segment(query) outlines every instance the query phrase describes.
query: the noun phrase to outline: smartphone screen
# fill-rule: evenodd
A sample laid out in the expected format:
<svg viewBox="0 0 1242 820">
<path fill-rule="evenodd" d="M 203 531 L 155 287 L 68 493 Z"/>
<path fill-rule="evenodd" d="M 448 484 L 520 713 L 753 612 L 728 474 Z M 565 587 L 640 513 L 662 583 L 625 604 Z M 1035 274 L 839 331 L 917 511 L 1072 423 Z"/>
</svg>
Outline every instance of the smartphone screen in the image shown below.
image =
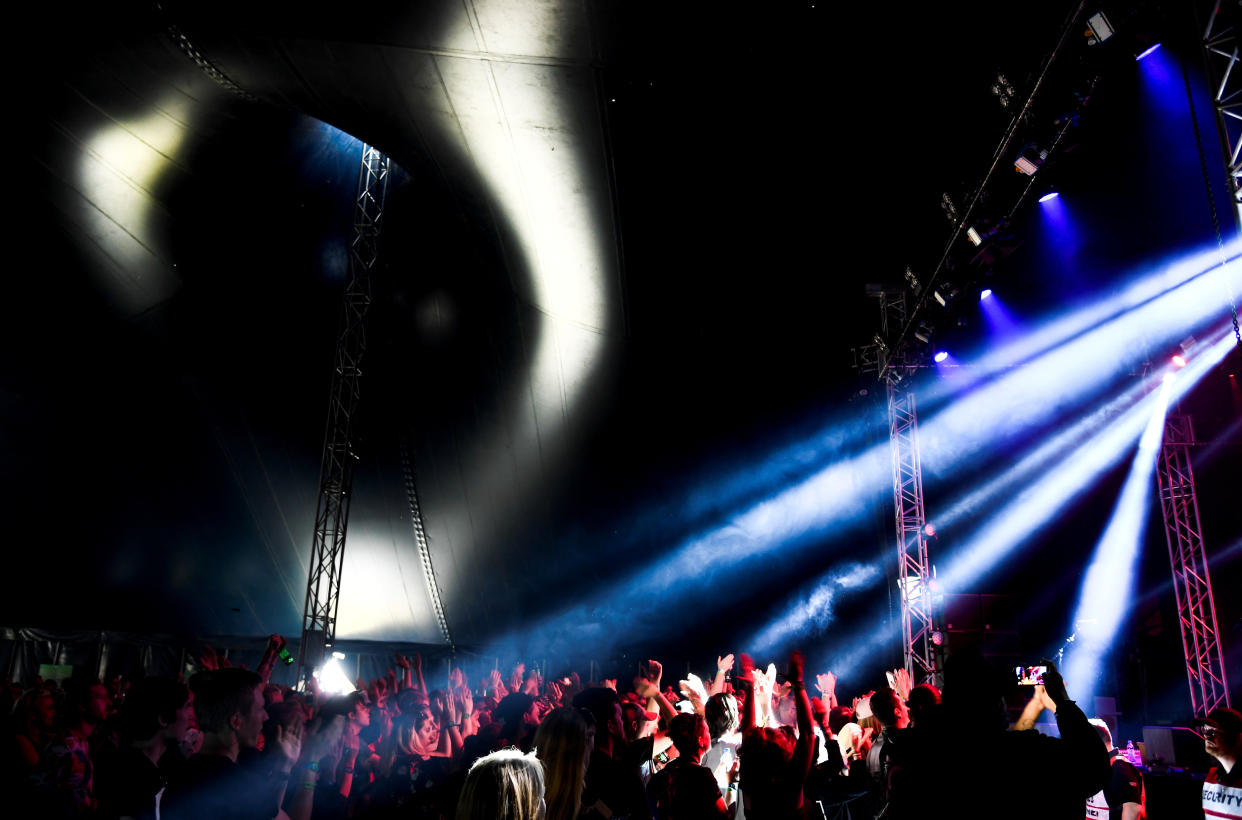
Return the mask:
<svg viewBox="0 0 1242 820">
<path fill-rule="evenodd" d="M 1044 682 L 1044 676 L 1048 667 L 1042 666 L 1035 666 L 1015 667 L 1015 677 L 1019 685 L 1042 685 Z"/>
</svg>

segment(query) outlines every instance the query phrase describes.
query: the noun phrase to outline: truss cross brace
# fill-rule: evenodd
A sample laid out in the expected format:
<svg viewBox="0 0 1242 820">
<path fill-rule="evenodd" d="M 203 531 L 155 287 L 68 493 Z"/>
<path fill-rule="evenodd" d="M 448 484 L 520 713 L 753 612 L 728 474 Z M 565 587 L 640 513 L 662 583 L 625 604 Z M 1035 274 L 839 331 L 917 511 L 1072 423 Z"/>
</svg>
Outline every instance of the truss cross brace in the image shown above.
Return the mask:
<svg viewBox="0 0 1242 820">
<path fill-rule="evenodd" d="M 1158 480 L 1190 690 L 1192 710 L 1196 714 L 1205 714 L 1215 708 L 1229 705 L 1229 695 L 1208 567 L 1200 522 L 1189 448 L 1195 443 L 1192 420 L 1188 415 L 1170 414 L 1166 420 L 1158 468 Z"/>
</svg>

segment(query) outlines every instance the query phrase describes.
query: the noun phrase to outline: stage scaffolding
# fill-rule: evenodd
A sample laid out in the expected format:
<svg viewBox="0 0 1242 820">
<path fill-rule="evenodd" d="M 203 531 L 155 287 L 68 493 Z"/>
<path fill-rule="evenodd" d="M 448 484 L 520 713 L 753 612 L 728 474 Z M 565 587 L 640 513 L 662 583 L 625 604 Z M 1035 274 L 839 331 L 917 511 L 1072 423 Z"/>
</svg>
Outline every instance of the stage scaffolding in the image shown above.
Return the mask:
<svg viewBox="0 0 1242 820">
<path fill-rule="evenodd" d="M 899 588 L 901 603 L 903 654 L 904 667 L 913 679 L 941 685 L 934 626 L 932 586 L 928 554 L 916 407 L 913 391 L 889 380 L 887 384 L 887 406 L 892 463 Z"/>
<path fill-rule="evenodd" d="M 901 607 L 903 666 L 918 681 L 940 684 L 939 646 L 934 639 L 937 634 L 931 568 L 928 554 L 916 404 L 911 382 L 916 367 L 906 359 L 905 349 L 891 350 L 887 343 L 893 332 L 901 329 L 907 321 L 907 300 L 904 288 L 868 285 L 868 294 L 878 299 L 880 311 L 880 332 L 874 337 L 873 344 L 858 349 L 856 364 L 863 373 L 874 373 L 884 380 L 892 467 L 897 565 L 897 584 Z"/>
<path fill-rule="evenodd" d="M 1205 714 L 1215 708 L 1230 705 L 1222 649 L 1220 642 L 1208 565 L 1201 528 L 1189 448 L 1195 444 L 1193 424 L 1190 415 L 1170 414 L 1166 419 L 1158 469 L 1158 481 L 1191 696 L 1193 714 Z"/>
<path fill-rule="evenodd" d="M 357 455 L 354 449 L 353 425 L 360 397 L 361 364 L 366 348 L 365 318 L 372 299 L 370 275 L 376 263 L 389 171 L 389 158 L 371 145 L 363 144 L 354 208 L 354 235 L 350 248 L 349 265 L 331 381 L 327 421 L 321 462 L 320 485 L 303 618 L 298 680 L 303 682 L 322 661 L 324 650 L 334 644 L 353 476 Z"/>
</svg>

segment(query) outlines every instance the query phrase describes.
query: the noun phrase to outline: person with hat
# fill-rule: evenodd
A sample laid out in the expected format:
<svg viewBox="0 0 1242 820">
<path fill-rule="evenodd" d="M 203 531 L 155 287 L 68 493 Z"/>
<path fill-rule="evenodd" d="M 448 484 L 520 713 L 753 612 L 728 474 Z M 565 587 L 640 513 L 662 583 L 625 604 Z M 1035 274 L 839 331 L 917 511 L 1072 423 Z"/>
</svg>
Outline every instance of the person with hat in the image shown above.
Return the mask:
<svg viewBox="0 0 1242 820">
<path fill-rule="evenodd" d="M 1217 760 L 1219 765 L 1211 768 L 1204 783 L 1202 794 L 1202 805 L 1206 818 L 1242 818 L 1242 766 L 1238 766 L 1238 759 L 1242 751 L 1242 714 L 1233 709 L 1221 707 L 1213 710 L 1206 716 L 1195 721 L 1201 726 L 1206 752 Z"/>
</svg>

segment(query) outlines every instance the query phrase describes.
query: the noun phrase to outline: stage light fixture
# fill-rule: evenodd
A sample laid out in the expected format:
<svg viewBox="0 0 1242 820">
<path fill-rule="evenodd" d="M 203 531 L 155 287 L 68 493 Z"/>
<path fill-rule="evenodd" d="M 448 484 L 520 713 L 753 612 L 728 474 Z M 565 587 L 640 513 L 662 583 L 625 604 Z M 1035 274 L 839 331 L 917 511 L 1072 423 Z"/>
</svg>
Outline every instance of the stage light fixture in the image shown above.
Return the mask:
<svg viewBox="0 0 1242 820">
<path fill-rule="evenodd" d="M 926 322 L 920 322 L 914 333 L 915 338 L 923 344 L 930 344 L 931 337 L 934 329 Z"/>
<path fill-rule="evenodd" d="M 943 307 L 947 307 L 948 303 L 957 295 L 958 290 L 950 286 L 945 286 L 935 290 L 933 293 L 935 300 Z"/>
<path fill-rule="evenodd" d="M 1088 17 L 1087 23 L 1088 29 L 1086 33 L 1089 45 L 1096 45 L 1105 42 L 1114 34 L 1114 30 L 1110 22 L 1102 10 Z"/>
<path fill-rule="evenodd" d="M 1155 43 L 1136 56 L 1136 61 L 1140 61 L 1160 48 L 1161 44 L 1159 43 Z"/>
<path fill-rule="evenodd" d="M 994 294 L 991 288 L 986 288 L 981 291 L 980 296 L 980 301 L 986 300 Z"/>
<path fill-rule="evenodd" d="M 341 667 L 340 662 L 344 657 L 343 653 L 333 652 L 331 657 L 320 669 L 315 672 L 315 676 L 318 680 L 320 691 L 331 694 L 345 694 L 355 690 L 355 686 Z"/>
<path fill-rule="evenodd" d="M 918 278 L 911 268 L 908 265 L 905 270 L 904 277 L 911 289 L 915 294 L 919 294 L 921 287 Z"/>
<path fill-rule="evenodd" d="M 1175 367 L 1179 369 L 1185 367 L 1187 363 L 1186 359 L 1179 354 L 1174 354 L 1171 359 L 1172 363 Z"/>
<path fill-rule="evenodd" d="M 969 240 L 973 245 L 978 246 L 982 244 L 982 239 L 979 233 L 973 226 L 967 229 L 967 236 Z"/>
<path fill-rule="evenodd" d="M 1053 191 L 1040 197 L 1038 201 L 1042 203 L 1050 201 L 1058 197 L 1060 193 Z"/>
<path fill-rule="evenodd" d="M 936 352 L 933 358 L 936 363 L 940 363 L 944 361 L 948 358 L 948 352 L 943 350 Z"/>
<path fill-rule="evenodd" d="M 1024 148 L 1015 161 L 1015 170 L 1031 177 L 1041 168 L 1049 153 L 1039 148 L 1032 143 Z"/>
</svg>

